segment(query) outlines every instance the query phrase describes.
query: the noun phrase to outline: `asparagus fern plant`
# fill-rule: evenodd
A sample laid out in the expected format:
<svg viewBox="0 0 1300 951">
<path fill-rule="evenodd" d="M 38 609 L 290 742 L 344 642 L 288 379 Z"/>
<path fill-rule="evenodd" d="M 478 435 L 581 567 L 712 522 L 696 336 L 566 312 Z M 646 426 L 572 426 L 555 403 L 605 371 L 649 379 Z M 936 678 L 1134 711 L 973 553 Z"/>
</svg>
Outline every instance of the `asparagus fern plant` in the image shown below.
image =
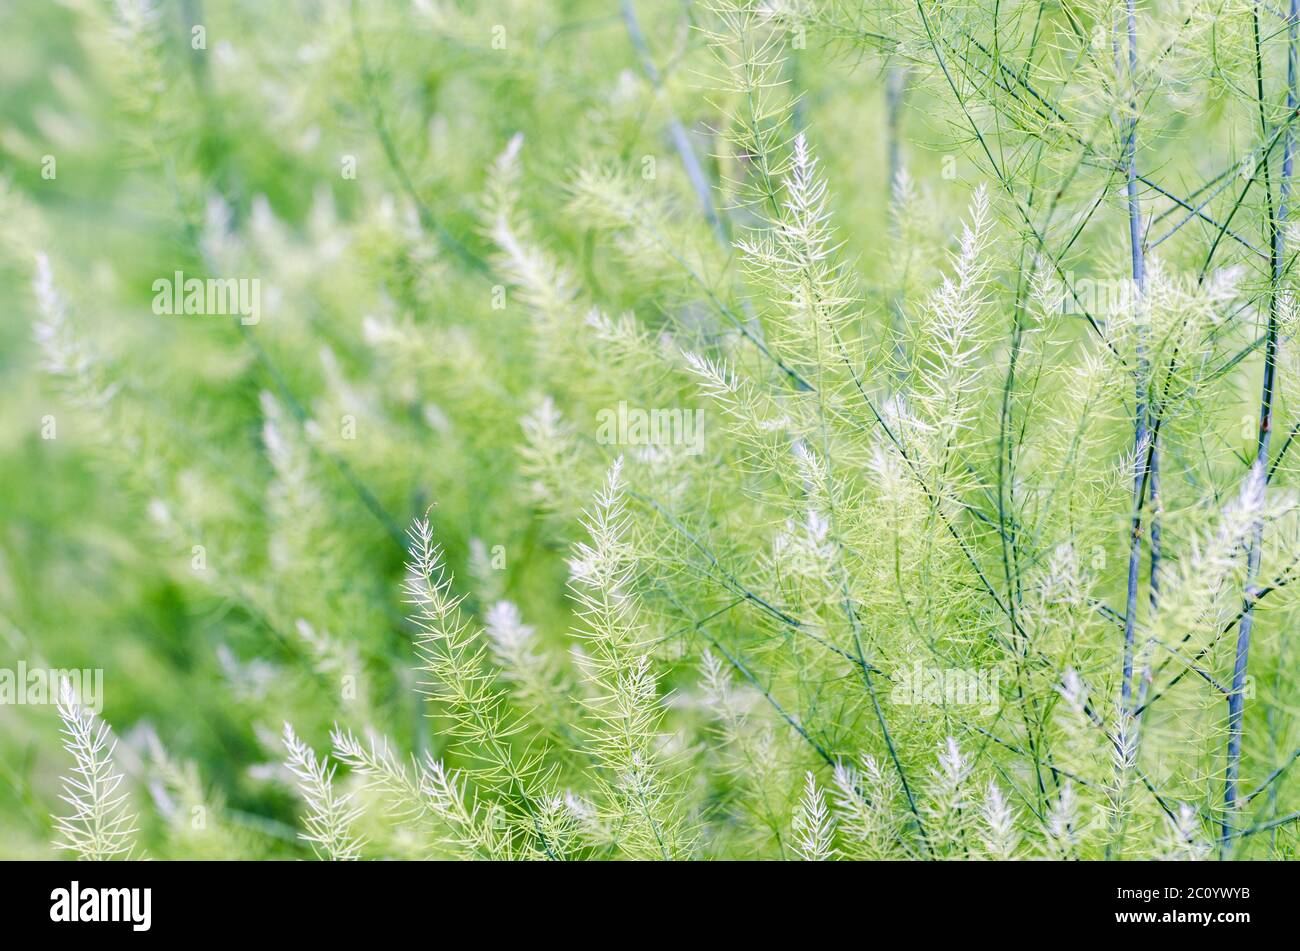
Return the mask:
<svg viewBox="0 0 1300 951">
<path fill-rule="evenodd" d="M 60 700 L 68 757 L 37 707 L 0 709 L 25 725 L 0 739 L 12 791 L 0 800 L 0 827 L 23 854 L 266 857 L 572 859 L 1227 859 L 1295 856 L 1300 805 L 1295 578 L 1300 568 L 1300 369 L 1292 223 L 1298 8 L 1256 1 L 706 0 L 688 4 L 329 0 L 306 8 L 231 0 L 35 2 L 49 76 L 0 105 L 12 125 L 0 138 L 3 281 L 16 292 L 3 372 L 18 395 L 0 456 L 9 512 L 0 563 L 3 641 L 30 667 L 102 669 L 106 724 L 68 689 Z M 62 769 L 72 815 L 55 804 Z"/>
</svg>

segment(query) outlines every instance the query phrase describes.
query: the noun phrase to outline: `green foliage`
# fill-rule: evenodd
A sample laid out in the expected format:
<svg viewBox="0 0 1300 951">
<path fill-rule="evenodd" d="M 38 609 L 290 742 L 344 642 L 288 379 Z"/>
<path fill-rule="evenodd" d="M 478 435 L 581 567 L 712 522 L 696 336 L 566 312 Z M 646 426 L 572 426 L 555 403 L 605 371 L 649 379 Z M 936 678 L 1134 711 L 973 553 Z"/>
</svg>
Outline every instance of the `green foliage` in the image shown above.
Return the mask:
<svg viewBox="0 0 1300 951">
<path fill-rule="evenodd" d="M 1296 572 L 1300 570 L 1300 371 L 1294 262 L 1295 9 L 1240 2 L 937 3 L 932 0 L 712 0 L 690 4 L 323 0 L 302 6 L 235 0 L 19 0 L 0 11 L 0 281 L 12 302 L 1 325 L 0 670 L 103 670 L 103 696 L 0 704 L 0 837 L 7 855 L 515 859 L 1114 859 L 1295 858 L 1300 810 Z"/>
</svg>

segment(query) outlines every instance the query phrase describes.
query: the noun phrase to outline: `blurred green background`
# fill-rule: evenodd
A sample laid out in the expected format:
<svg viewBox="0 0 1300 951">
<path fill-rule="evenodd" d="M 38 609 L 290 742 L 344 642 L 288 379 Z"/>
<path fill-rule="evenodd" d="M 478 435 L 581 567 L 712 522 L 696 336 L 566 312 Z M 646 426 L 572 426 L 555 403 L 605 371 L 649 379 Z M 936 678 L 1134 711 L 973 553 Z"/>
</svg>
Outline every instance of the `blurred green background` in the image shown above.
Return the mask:
<svg viewBox="0 0 1300 951">
<path fill-rule="evenodd" d="M 429 507 L 455 570 L 472 573 L 471 539 L 508 552 L 508 568 L 476 590 L 518 598 L 539 628 L 563 632 L 570 621 L 563 590 L 566 537 L 540 527 L 515 466 L 519 408 L 538 394 L 527 349 L 510 345 L 521 310 L 493 311 L 489 281 L 434 241 L 385 149 L 386 136 L 419 199 L 473 255 L 487 254 L 478 213 L 485 169 L 517 131 L 527 142 L 525 205 L 559 221 L 567 198 L 554 184 L 589 156 L 640 168 L 653 155 L 664 190 L 692 202 L 667 132 L 665 102 L 683 119 L 714 177 L 718 176 L 698 71 L 708 63 L 686 4 L 641 3 L 641 22 L 668 88 L 666 100 L 645 80 L 616 5 L 600 2 L 457 4 L 361 3 L 317 2 L 10 0 L 0 6 L 0 291 L 0 665 L 103 668 L 104 702 L 152 849 L 168 854 L 158 827 L 170 799 L 149 763 L 151 735 L 180 763 L 193 762 L 205 797 L 224 801 L 251 854 L 307 854 L 288 829 L 293 799 L 269 765 L 281 752 L 271 740 L 287 715 L 316 742 L 335 719 L 379 726 L 413 749 L 437 743 L 435 727 L 418 715 L 398 594 L 402 553 L 391 535 Z M 49 856 L 58 775 L 68 767 L 52 706 L 0 706 L 0 851 L 6 857 Z M 831 74 L 800 64 L 807 102 L 820 112 L 826 165 L 867 165 L 876 184 L 836 195 L 844 221 L 883 222 L 889 190 L 880 76 L 839 62 Z M 205 277 L 219 260 L 230 274 L 261 279 L 263 321 L 245 332 L 231 319 L 163 317 L 151 312 L 152 282 L 177 270 Z M 87 372 L 69 385 L 43 372 L 32 283 L 36 253 L 46 252 Z M 603 268 L 589 230 L 576 226 L 544 237 L 582 265 L 612 309 L 676 295 L 669 280 Z M 296 622 L 341 642 L 365 675 L 365 711 L 340 698 Z M 419 347 L 368 345 L 367 320 L 407 320 Z M 273 393 L 289 445 L 278 464 L 266 450 L 261 393 Z M 852 253 L 874 241 L 875 227 L 849 232 Z M 354 418 L 356 439 L 342 437 L 343 418 Z M 940 160 L 918 149 L 920 167 Z M 310 416 L 314 437 L 294 416 Z M 207 567 L 194 570 L 197 544 Z"/>
<path fill-rule="evenodd" d="M 152 855 L 310 855 L 290 826 L 297 807 L 283 776 L 276 737 L 285 718 L 319 747 L 333 722 L 383 729 L 406 750 L 441 749 L 438 722 L 423 717 L 400 596 L 405 526 L 428 511 L 473 611 L 508 596 L 558 651 L 572 622 L 565 560 L 577 526 L 537 507 L 519 463 L 520 418 L 551 390 L 589 382 L 547 379 L 528 340 L 528 307 L 497 308 L 483 213 L 486 171 L 516 133 L 524 135 L 522 209 L 610 315 L 633 309 L 650 332 L 689 317 L 693 289 L 679 272 L 631 261 L 577 210 L 564 183 L 589 166 L 621 169 L 676 210 L 697 208 L 669 130 L 679 117 L 726 207 L 746 161 L 720 144 L 698 6 L 667 0 L 636 5 L 664 90 L 647 80 L 617 4 L 600 0 L 454 2 L 381 0 L 6 0 L 0 7 L 0 514 L 0 665 L 103 668 L 104 700 Z M 925 237 L 951 234 L 981 172 L 976 149 L 934 75 L 915 83 L 894 132 L 882 64 L 832 36 L 791 51 L 788 75 L 832 190 L 837 235 L 877 314 L 889 311 L 897 246 L 888 226 L 895 144 L 933 220 L 910 220 L 927 278 L 944 257 Z M 0 857 L 49 857 L 59 775 L 68 767 L 53 706 L 0 706 Z M 1255 132 L 1252 112 L 1213 96 L 1161 119 L 1148 138 L 1148 166 L 1179 187 L 1219 172 Z M 157 316 L 152 283 L 179 271 L 259 280 L 262 321 Z M 53 373 L 33 329 L 44 320 L 33 291 L 36 255 L 44 252 L 66 311 L 72 373 Z M 1122 217 L 1108 206 L 1062 264 L 1120 273 Z M 679 238 L 721 288 L 734 288 L 728 261 L 699 215 L 674 216 Z M 1224 419 L 1248 418 L 1243 432 L 1213 437 L 1223 457 L 1250 443 L 1254 377 L 1221 409 Z M 1194 225 L 1162 250 L 1175 266 L 1197 264 L 1208 232 Z M 1216 76 L 1245 81 L 1241 47 L 1225 41 Z M 1083 162 L 1076 193 L 1104 192 L 1107 169 Z M 220 828 L 188 824 L 193 803 L 222 804 Z M 1032 148 L 1034 135 L 1010 133 L 1012 159 Z M 1049 183 L 1076 173 L 1047 160 Z M 572 496 L 589 498 L 600 468 Z"/>
</svg>

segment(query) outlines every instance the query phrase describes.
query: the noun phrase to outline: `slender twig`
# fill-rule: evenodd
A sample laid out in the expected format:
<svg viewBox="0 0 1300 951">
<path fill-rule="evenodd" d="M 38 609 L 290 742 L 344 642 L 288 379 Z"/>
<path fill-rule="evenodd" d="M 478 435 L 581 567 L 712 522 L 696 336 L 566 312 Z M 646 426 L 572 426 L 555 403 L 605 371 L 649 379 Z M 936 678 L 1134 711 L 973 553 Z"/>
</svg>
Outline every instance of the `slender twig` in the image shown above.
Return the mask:
<svg viewBox="0 0 1300 951">
<path fill-rule="evenodd" d="M 1266 831 L 1295 821 L 1300 820 L 1300 810 L 1278 818 L 1257 824 L 1243 830 L 1231 832 L 1227 837 L 1231 839 L 1243 838 L 1261 831 Z"/>
<path fill-rule="evenodd" d="M 1028 62 L 1022 70 L 1014 70 L 966 30 L 959 30 L 964 41 L 994 62 L 998 73 L 1005 77 L 1000 79 L 975 62 L 965 50 L 941 38 L 931 37 L 932 42 L 937 42 L 951 54 L 1018 103 L 1024 105 L 1041 119 L 1051 121 L 1088 156 L 1095 159 L 1099 168 L 1122 173 L 1126 172 L 1123 161 L 1116 162 L 1099 154 L 1096 146 L 1070 127 L 1069 121 L 1060 108 L 1025 79 Z M 1136 179 L 1140 184 L 1173 203 L 1167 214 L 1178 208 L 1186 210 L 1191 218 L 1198 219 L 1220 230 L 1220 237 L 1227 236 L 1262 259 L 1268 255 L 1247 239 L 1202 211 L 1205 205 L 1194 206 L 1191 202 L 1196 196 L 1234 171 L 1236 165 L 1204 184 L 1189 196 L 1183 196 L 1139 172 Z M 854 31 L 854 35 L 882 43 L 887 46 L 898 44 L 896 39 L 862 31 Z M 1025 103 L 1011 87 L 1012 82 L 1038 104 Z"/>
<path fill-rule="evenodd" d="M 1263 587 L 1256 586 L 1253 590 L 1248 592 L 1241 608 L 1220 630 L 1216 636 L 1193 656 L 1191 663 L 1199 662 L 1215 648 L 1223 636 L 1227 635 L 1241 620 L 1248 606 L 1252 608 L 1274 591 L 1288 586 L 1296 577 L 1288 573 L 1300 565 L 1300 558 L 1288 565 L 1287 570 L 1270 585 Z M 1185 667 L 1182 671 L 1173 677 L 1162 691 L 1151 697 L 1134 710 L 1134 715 L 1139 716 L 1181 681 L 1190 668 Z M 1153 672 L 1152 680 L 1157 679 L 1167 666 L 1163 664 Z M 1193 637 L 1195 631 L 1189 631 L 1179 643 L 1185 643 Z"/>
<path fill-rule="evenodd" d="M 1294 137 L 1288 126 L 1283 154 L 1277 216 L 1273 214 L 1272 196 L 1267 162 L 1263 170 L 1268 218 L 1266 223 L 1272 255 L 1270 276 L 1271 282 L 1254 476 L 1264 479 L 1269 457 L 1279 341 L 1279 299 L 1284 267 L 1284 231 L 1287 218 L 1294 151 Z M 1240 621 L 1233 668 L 1232 689 L 1228 699 L 1228 736 L 1221 846 L 1226 856 L 1232 843 L 1231 829 L 1238 806 L 1238 789 L 1244 718 L 1244 697 L 1254 617 L 1253 604 L 1246 604 Z M 1290 0 L 1288 21 L 1287 98 L 1288 112 L 1296 109 L 1296 81 L 1297 0 Z M 1256 88 L 1261 128 L 1267 133 L 1258 9 L 1257 2 L 1252 11 Z M 1247 559 L 1245 589 L 1247 596 L 1253 591 L 1262 555 L 1263 523 L 1257 520 Z"/>
<path fill-rule="evenodd" d="M 1134 418 L 1134 440 L 1135 444 L 1132 511 L 1127 582 L 1122 680 L 1122 701 L 1126 711 L 1131 708 L 1135 633 L 1142 540 L 1143 485 L 1147 482 L 1150 472 L 1148 460 L 1155 457 L 1155 443 L 1149 432 L 1148 391 L 1149 366 L 1145 349 L 1144 328 L 1139 324 L 1137 347 L 1136 396 Z M 1129 114 L 1124 144 L 1124 159 L 1127 177 L 1127 204 L 1132 276 L 1138 295 L 1138 307 L 1142 308 L 1146 290 L 1144 251 L 1142 241 L 1141 214 L 1136 163 L 1136 136 L 1138 121 L 1135 89 L 1130 89 Z M 1127 72 L 1129 83 L 1136 83 L 1138 65 L 1136 22 L 1133 0 L 1127 0 Z M 1117 77 L 1120 69 L 1120 50 L 1117 38 L 1114 44 Z M 1156 563 L 1153 554 L 1152 573 L 1154 578 Z"/>
<path fill-rule="evenodd" d="M 725 247 L 729 246 L 729 239 L 723 219 L 719 215 L 712 200 L 710 183 L 691 144 L 687 131 L 674 111 L 668 105 L 669 131 L 674 145 L 707 221 L 721 244 Z M 633 0 L 621 0 L 621 12 L 631 42 L 643 71 L 653 87 L 665 100 L 662 74 L 655 65 L 635 11 Z"/>
<path fill-rule="evenodd" d="M 1242 805 L 1247 804 L 1261 793 L 1270 788 L 1275 781 L 1300 758 L 1300 748 L 1297 748 L 1285 762 L 1274 769 L 1258 787 L 1241 799 Z"/>
</svg>

